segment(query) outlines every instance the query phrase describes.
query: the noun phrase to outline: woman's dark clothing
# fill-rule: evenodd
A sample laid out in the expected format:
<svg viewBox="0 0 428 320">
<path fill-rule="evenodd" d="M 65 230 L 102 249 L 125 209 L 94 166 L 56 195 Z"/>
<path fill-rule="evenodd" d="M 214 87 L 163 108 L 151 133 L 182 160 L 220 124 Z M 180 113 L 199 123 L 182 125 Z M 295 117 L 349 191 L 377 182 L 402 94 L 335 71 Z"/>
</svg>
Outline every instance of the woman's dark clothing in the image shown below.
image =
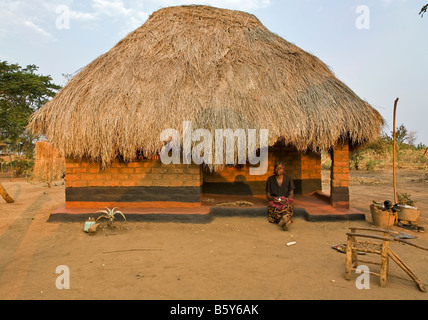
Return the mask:
<svg viewBox="0 0 428 320">
<path fill-rule="evenodd" d="M 283 182 L 281 186 L 281 188 L 279 185 L 277 181 L 276 176 L 272 176 L 268 178 L 266 185 L 266 192 L 270 193 L 273 197 L 284 197 L 288 198 L 291 191 L 293 191 L 295 188 L 293 181 L 288 175 L 284 175 L 283 178 Z"/>
</svg>

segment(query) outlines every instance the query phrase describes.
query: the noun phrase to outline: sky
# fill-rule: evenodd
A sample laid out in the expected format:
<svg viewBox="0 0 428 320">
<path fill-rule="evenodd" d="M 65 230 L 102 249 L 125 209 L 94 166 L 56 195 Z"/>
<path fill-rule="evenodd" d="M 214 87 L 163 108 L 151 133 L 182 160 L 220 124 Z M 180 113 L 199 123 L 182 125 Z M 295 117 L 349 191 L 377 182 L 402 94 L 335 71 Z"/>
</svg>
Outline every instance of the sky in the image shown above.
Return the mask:
<svg viewBox="0 0 428 320">
<path fill-rule="evenodd" d="M 418 14 L 428 0 L 207 0 L 203 1 L 155 0 L 28 0 L 22 1 L 0 0 L 0 59 L 23 66 L 33 64 L 39 67 L 38 73 L 51 76 L 55 84 L 64 85 L 67 81 L 63 74 L 73 74 L 110 49 L 130 32 L 142 25 L 152 13 L 164 7 L 186 4 L 203 4 L 223 8 L 245 11 L 253 14 L 271 31 L 319 58 L 328 65 L 337 77 L 380 112 L 386 122 L 385 132 L 390 133 L 393 129 L 393 111 L 395 99 L 399 98 L 397 113 L 397 126 L 404 124 L 408 130 L 416 133 L 416 144 L 421 143 L 428 145 L 428 61 L 428 12 L 423 18 Z"/>
</svg>

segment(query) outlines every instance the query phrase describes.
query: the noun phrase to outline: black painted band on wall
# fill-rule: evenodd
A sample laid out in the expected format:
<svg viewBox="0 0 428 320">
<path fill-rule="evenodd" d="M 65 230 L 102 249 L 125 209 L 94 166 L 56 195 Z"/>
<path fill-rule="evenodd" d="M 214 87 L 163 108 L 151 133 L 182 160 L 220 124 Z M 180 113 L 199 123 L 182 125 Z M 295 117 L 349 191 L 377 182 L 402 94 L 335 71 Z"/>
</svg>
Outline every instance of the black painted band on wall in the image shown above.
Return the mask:
<svg viewBox="0 0 428 320">
<path fill-rule="evenodd" d="M 331 200 L 334 202 L 348 202 L 350 201 L 350 197 L 349 188 L 347 187 L 333 187 L 331 190 Z"/>
<path fill-rule="evenodd" d="M 82 202 L 166 202 L 197 203 L 201 201 L 201 187 L 88 187 L 86 188 L 66 188 L 66 201 L 71 202 L 75 201 Z"/>
<path fill-rule="evenodd" d="M 246 181 L 244 182 L 204 182 L 202 188 L 202 192 L 207 194 L 230 195 L 266 195 L 266 181 Z M 320 179 L 294 179 L 295 191 L 294 193 L 300 195 L 305 194 L 309 194 L 316 191 L 322 190 L 322 183 Z"/>
<path fill-rule="evenodd" d="M 204 182 L 202 188 L 202 192 L 205 194 L 230 195 L 238 195 L 242 196 L 247 195 L 264 195 L 266 192 L 266 182 L 250 182 L 245 182 Z"/>
<path fill-rule="evenodd" d="M 294 180 L 295 190 L 294 194 L 302 195 L 309 194 L 317 191 L 321 191 L 322 189 L 322 183 L 321 179 L 296 179 Z"/>
</svg>

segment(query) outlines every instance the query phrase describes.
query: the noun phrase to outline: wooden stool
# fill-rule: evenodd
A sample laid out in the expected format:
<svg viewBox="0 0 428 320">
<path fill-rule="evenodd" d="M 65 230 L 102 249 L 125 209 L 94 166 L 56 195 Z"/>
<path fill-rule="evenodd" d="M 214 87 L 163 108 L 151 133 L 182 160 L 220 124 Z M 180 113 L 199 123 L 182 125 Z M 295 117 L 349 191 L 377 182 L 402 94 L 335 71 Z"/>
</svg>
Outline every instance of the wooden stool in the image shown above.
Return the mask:
<svg viewBox="0 0 428 320">
<path fill-rule="evenodd" d="M 351 280 L 351 273 L 356 270 L 360 262 L 378 265 L 380 266 L 380 273 L 368 272 L 380 278 L 380 286 L 385 287 L 386 286 L 389 263 L 389 257 L 401 267 L 416 283 L 421 291 L 425 292 L 425 289 L 422 283 L 414 274 L 410 269 L 390 248 L 390 242 L 400 242 L 428 251 L 428 249 L 413 244 L 407 241 L 392 237 L 399 234 L 396 232 L 382 229 L 360 228 L 350 228 L 351 232 L 347 234 L 346 260 L 345 275 L 346 280 Z M 366 261 L 358 258 L 358 252 L 380 255 L 380 262 L 372 261 Z M 356 230 L 369 231 L 383 235 L 363 234 L 355 233 L 358 231 Z M 378 241 L 361 241 L 356 238 L 363 238 Z"/>
</svg>

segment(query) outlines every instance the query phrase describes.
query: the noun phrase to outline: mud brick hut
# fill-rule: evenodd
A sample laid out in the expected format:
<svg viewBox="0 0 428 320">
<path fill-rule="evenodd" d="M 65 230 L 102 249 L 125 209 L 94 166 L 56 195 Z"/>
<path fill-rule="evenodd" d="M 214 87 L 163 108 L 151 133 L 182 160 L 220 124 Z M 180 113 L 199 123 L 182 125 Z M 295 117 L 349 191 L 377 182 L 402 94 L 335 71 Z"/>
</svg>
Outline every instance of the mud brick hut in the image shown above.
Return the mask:
<svg viewBox="0 0 428 320">
<path fill-rule="evenodd" d="M 152 14 L 144 25 L 129 34 L 108 52 L 94 60 L 70 81 L 54 98 L 33 115 L 29 127 L 33 133 L 42 134 L 66 155 L 66 208 L 100 208 L 113 206 L 123 208 L 192 208 L 201 206 L 201 194 L 264 195 L 266 181 L 277 161 L 285 162 L 287 171 L 294 179 L 297 194 L 309 194 L 321 189 L 321 151 L 329 151 L 332 159 L 330 204 L 335 207 L 349 208 L 349 151 L 368 142 L 379 135 L 384 121 L 378 112 L 337 78 L 322 61 L 271 32 L 254 16 L 248 13 L 205 6 L 180 6 L 164 8 Z M 193 129 L 202 128 L 213 132 L 217 129 L 269 129 L 269 171 L 264 175 L 252 177 L 249 173 L 250 164 L 228 166 L 187 164 L 163 165 L 158 156 L 165 143 L 160 138 L 162 132 L 169 127 L 182 133 L 184 121 L 192 121 Z"/>
</svg>

